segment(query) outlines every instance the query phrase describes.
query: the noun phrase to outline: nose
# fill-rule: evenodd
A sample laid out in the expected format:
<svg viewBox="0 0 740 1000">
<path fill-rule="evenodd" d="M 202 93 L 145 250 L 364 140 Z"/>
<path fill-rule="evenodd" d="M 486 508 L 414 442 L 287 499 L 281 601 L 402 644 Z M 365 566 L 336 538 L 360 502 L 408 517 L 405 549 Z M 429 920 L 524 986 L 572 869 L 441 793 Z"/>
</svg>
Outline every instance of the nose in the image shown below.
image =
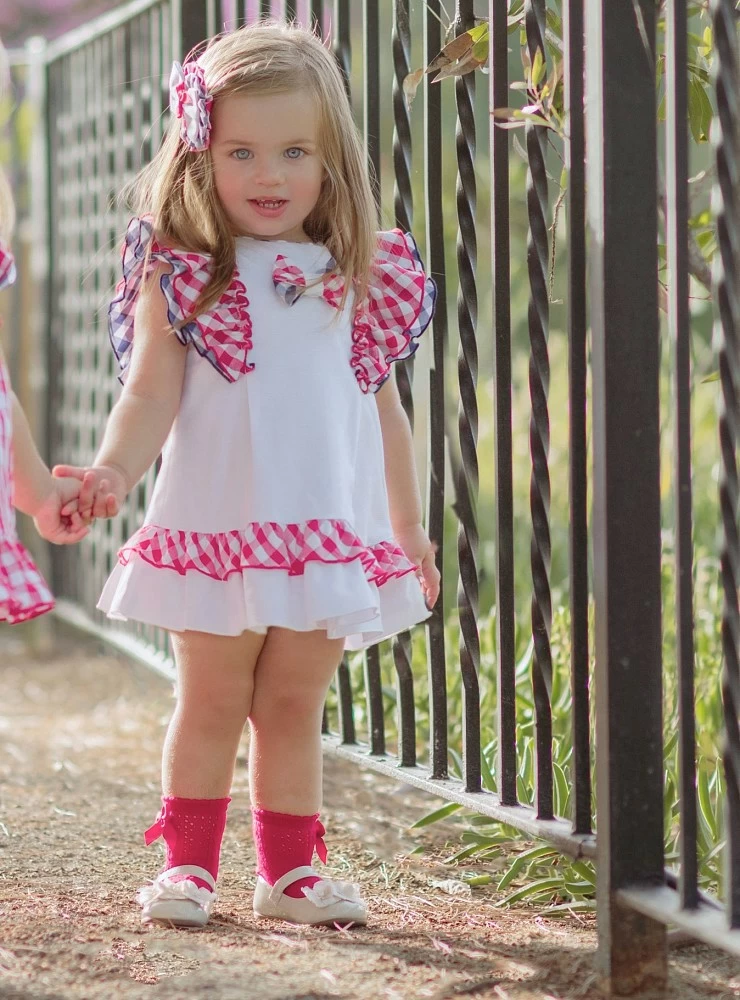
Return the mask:
<svg viewBox="0 0 740 1000">
<path fill-rule="evenodd" d="M 259 162 L 255 180 L 258 184 L 266 188 L 278 186 L 284 182 L 285 177 L 283 164 L 280 161 L 273 158 L 267 158 Z"/>
</svg>

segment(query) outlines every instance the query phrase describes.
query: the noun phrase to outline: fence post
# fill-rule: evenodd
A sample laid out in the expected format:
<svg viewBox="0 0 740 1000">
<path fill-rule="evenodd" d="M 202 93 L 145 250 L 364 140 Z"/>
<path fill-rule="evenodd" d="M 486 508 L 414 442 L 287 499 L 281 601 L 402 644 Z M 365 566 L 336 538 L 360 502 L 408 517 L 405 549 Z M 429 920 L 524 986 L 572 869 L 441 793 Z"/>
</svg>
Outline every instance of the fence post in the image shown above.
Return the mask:
<svg viewBox="0 0 740 1000">
<path fill-rule="evenodd" d="M 656 16 L 654 0 L 617 3 L 612 0 L 591 0 L 586 6 L 588 197 L 591 279 L 591 321 L 593 341 L 594 585 L 596 612 L 596 645 L 599 947 L 608 990 L 616 997 L 665 988 L 667 969 L 665 927 L 620 903 L 619 891 L 629 886 L 663 883 L 663 831 L 659 446 L 659 338 L 657 288 L 657 136 L 655 90 L 655 48 Z"/>
</svg>

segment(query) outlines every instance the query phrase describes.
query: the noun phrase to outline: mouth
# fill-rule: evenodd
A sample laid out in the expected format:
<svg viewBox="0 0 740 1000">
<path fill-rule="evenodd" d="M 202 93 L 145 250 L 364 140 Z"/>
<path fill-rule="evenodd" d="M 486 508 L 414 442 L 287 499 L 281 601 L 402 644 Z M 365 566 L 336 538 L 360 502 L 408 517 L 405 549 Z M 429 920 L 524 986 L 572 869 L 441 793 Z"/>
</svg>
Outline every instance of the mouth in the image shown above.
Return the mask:
<svg viewBox="0 0 740 1000">
<path fill-rule="evenodd" d="M 289 202 L 284 199 L 272 199 L 262 198 L 260 199 L 250 199 L 249 204 L 257 213 L 265 217 L 271 218 L 279 216 L 283 211 Z"/>
</svg>

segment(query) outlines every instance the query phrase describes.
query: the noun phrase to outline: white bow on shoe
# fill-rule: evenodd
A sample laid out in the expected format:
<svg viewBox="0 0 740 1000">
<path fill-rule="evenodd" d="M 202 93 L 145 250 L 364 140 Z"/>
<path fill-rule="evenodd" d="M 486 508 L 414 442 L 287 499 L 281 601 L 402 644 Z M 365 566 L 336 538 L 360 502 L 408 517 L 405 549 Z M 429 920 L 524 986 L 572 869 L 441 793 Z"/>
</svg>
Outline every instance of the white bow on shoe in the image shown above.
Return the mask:
<svg viewBox="0 0 740 1000">
<path fill-rule="evenodd" d="M 293 869 L 284 875 L 272 887 L 261 876 L 257 879 L 254 898 L 254 913 L 256 917 L 279 919 L 298 924 L 334 926 L 351 924 L 365 925 L 367 921 L 367 910 L 360 894 L 359 887 L 352 883 L 326 879 L 308 865 Z M 285 895 L 284 890 L 296 881 L 308 877 L 315 877 L 321 879 L 313 887 L 302 887 L 303 899 Z"/>
<path fill-rule="evenodd" d="M 215 881 L 208 871 L 198 866 L 184 865 L 171 868 L 158 875 L 151 884 L 138 890 L 136 900 L 143 907 L 142 922 L 162 921 L 177 926 L 203 927 L 208 921 L 211 910 L 218 898 L 215 889 Z M 178 875 L 195 876 L 205 881 L 212 889 L 197 886 L 189 877 L 173 882 L 173 877 Z"/>
</svg>

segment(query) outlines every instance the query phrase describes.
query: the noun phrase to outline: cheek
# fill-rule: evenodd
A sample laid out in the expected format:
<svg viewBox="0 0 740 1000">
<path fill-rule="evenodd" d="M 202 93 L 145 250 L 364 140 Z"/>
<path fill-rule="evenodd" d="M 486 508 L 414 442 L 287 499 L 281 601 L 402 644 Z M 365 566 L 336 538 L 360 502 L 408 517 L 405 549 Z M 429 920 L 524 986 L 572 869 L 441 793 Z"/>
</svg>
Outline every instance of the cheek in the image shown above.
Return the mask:
<svg viewBox="0 0 740 1000">
<path fill-rule="evenodd" d="M 298 180 L 299 189 L 304 197 L 317 200 L 320 194 L 325 174 L 322 165 L 312 166 L 310 170 L 305 171 Z"/>
</svg>

